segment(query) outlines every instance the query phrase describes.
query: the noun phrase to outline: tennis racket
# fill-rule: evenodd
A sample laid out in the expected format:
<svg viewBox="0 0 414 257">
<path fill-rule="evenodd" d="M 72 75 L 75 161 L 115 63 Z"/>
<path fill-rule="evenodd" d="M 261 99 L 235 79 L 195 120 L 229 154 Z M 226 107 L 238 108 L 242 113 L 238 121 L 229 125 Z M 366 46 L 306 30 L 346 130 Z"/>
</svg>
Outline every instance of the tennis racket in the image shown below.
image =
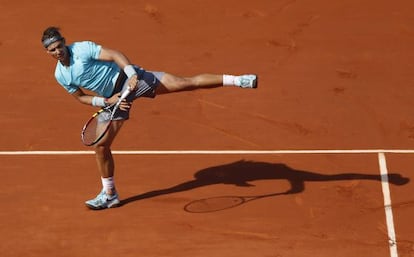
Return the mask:
<svg viewBox="0 0 414 257">
<path fill-rule="evenodd" d="M 270 194 L 255 196 L 220 196 L 201 199 L 196 200 L 189 203 L 184 206 L 184 210 L 191 213 L 202 213 L 215 212 L 233 208 L 254 200 L 285 194 L 286 193 L 274 193 Z"/>
<path fill-rule="evenodd" d="M 109 106 L 103 108 L 96 112 L 92 116 L 85 124 L 82 129 L 81 135 L 81 139 L 83 143 L 87 146 L 91 146 L 95 144 L 101 140 L 105 135 L 109 129 L 115 114 L 119 107 L 121 103 L 129 94 L 132 90 L 126 89 L 121 95 L 117 102 Z"/>
</svg>

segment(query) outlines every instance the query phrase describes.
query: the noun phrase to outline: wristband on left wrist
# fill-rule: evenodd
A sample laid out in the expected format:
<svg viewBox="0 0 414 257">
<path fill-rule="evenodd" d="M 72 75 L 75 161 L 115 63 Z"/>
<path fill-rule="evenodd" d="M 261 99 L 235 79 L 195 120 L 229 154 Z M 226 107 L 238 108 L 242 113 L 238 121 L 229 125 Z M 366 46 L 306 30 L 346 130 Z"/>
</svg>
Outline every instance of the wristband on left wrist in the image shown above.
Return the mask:
<svg viewBox="0 0 414 257">
<path fill-rule="evenodd" d="M 103 107 L 107 106 L 108 100 L 102 97 L 100 97 L 94 96 L 92 99 L 91 104 L 94 106 Z"/>
</svg>

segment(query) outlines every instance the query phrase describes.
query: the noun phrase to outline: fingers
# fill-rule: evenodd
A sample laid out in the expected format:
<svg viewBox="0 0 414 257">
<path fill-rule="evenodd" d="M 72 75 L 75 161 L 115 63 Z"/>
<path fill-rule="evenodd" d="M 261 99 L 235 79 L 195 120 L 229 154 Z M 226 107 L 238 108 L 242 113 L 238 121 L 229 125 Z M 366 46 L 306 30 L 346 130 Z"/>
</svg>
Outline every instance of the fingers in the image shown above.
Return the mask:
<svg viewBox="0 0 414 257">
<path fill-rule="evenodd" d="M 120 109 L 124 111 L 126 111 L 130 109 L 132 105 L 132 102 L 127 102 L 125 98 L 124 100 L 122 100 L 119 106 Z"/>
<path fill-rule="evenodd" d="M 138 82 L 139 80 L 137 75 L 133 75 L 129 80 L 128 82 L 128 86 L 131 91 L 133 91 L 137 89 L 138 89 Z"/>
</svg>

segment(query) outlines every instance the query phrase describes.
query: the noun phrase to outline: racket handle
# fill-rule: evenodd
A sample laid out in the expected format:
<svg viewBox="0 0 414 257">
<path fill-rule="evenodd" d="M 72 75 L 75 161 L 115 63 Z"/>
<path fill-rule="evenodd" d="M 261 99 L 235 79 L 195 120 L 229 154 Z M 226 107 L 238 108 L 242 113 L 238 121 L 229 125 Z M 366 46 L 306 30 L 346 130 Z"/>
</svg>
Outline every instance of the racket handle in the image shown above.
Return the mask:
<svg viewBox="0 0 414 257">
<path fill-rule="evenodd" d="M 123 100 L 130 94 L 131 91 L 128 87 L 121 95 L 119 99 L 119 102 Z"/>
<path fill-rule="evenodd" d="M 131 90 L 128 88 L 123 92 L 122 93 L 117 102 L 114 108 L 114 111 L 116 111 L 123 100 L 130 94 Z"/>
</svg>

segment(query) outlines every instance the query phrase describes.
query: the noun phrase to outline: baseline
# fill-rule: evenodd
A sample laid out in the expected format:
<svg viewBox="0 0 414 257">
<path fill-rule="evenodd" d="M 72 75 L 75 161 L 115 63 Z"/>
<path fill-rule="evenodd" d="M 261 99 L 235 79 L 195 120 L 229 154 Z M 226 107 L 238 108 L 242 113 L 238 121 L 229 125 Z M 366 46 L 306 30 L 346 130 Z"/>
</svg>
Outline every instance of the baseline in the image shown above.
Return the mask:
<svg viewBox="0 0 414 257">
<path fill-rule="evenodd" d="M 112 151 L 113 154 L 124 155 L 177 155 L 181 154 L 186 155 L 192 154 L 196 155 L 223 154 L 294 154 L 363 154 L 370 153 L 374 154 L 387 153 L 410 154 L 414 154 L 414 150 L 406 149 L 362 149 L 332 150 L 314 149 L 316 150 L 139 150 L 141 151 L 133 150 L 116 150 Z M 79 150 L 69 151 L 57 151 L 50 150 L 46 151 L 0 151 L 0 155 L 89 155 L 96 153 L 93 151 L 83 151 Z"/>
</svg>

